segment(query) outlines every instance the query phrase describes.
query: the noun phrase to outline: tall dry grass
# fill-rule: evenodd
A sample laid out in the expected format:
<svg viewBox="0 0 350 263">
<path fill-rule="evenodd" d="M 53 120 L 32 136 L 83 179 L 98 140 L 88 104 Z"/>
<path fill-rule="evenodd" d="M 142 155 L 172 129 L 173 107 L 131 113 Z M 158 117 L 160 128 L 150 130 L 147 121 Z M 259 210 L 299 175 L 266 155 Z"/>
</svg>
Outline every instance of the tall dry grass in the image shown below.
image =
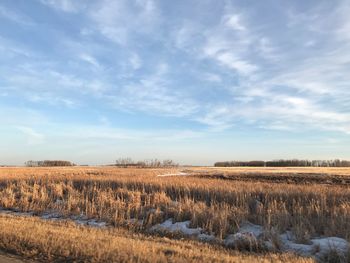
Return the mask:
<svg viewBox="0 0 350 263">
<path fill-rule="evenodd" d="M 96 229 L 85 227 L 79 227 L 72 223 L 66 222 L 49 222 L 34 218 L 23 218 L 0 215 L 0 249 L 29 258 L 44 262 L 267 262 L 314 262 L 311 259 L 303 258 L 290 254 L 271 254 L 249 255 L 193 241 L 173 240 L 166 238 L 146 236 L 141 234 L 135 234 L 119 228 L 107 229 Z"/>
<path fill-rule="evenodd" d="M 279 231 L 292 230 L 300 242 L 307 242 L 311 237 L 323 235 L 343 237 L 350 241 L 350 189 L 341 185 L 297 184 L 277 184 L 251 181 L 247 182 L 219 180 L 211 178 L 183 177 L 157 177 L 156 175 L 175 171 L 167 169 L 120 169 L 108 168 L 52 168 L 0 169 L 0 206 L 25 211 L 33 211 L 40 213 L 49 210 L 54 210 L 66 215 L 78 215 L 83 214 L 89 217 L 104 220 L 116 226 L 126 226 L 144 231 L 154 224 L 162 222 L 169 218 L 179 221 L 191 220 L 192 227 L 200 227 L 219 238 L 223 238 L 237 230 L 239 224 L 247 220 L 251 222 L 264 225 L 268 229 L 273 229 Z M 130 219 L 138 219 L 143 220 L 143 226 L 136 226 L 130 223 Z"/>
</svg>

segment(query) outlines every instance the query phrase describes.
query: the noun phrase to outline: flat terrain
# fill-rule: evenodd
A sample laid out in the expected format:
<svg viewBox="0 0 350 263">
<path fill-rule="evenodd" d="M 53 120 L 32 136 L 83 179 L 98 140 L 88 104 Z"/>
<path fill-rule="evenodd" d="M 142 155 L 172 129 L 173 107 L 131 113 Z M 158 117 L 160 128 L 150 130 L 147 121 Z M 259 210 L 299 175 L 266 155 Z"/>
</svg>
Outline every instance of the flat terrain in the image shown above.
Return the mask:
<svg viewBox="0 0 350 263">
<path fill-rule="evenodd" d="M 237 262 L 297 262 L 328 261 L 335 258 L 341 260 L 336 262 L 348 262 L 347 243 L 350 239 L 350 168 L 244 168 L 186 167 L 149 169 L 105 167 L 61 167 L 57 168 L 0 168 L 0 250 L 10 251 L 23 257 L 46 262 L 52 260 L 95 262 L 137 261 L 148 262 L 195 262 L 202 261 Z M 340 252 L 329 249 L 329 244 L 336 247 Z"/>
<path fill-rule="evenodd" d="M 269 167 L 253 168 L 248 167 L 244 168 L 238 167 L 232 167 L 230 168 L 209 168 L 211 169 L 203 168 L 192 169 L 188 171 L 195 176 L 207 178 L 213 178 L 226 180 L 249 181 L 262 182 L 281 183 L 304 184 L 324 184 L 335 185 L 335 184 L 348 187 L 350 184 L 350 168 L 317 168 L 313 167 L 303 168 L 287 168 L 289 167 L 281 168 L 273 168 Z"/>
</svg>

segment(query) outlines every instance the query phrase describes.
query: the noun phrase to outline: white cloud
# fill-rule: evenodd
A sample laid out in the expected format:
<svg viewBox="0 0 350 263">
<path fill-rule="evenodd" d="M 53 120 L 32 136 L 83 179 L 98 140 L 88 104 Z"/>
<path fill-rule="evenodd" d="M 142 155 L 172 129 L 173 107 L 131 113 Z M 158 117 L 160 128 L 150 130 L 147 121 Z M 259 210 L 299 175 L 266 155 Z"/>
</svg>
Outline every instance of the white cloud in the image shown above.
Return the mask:
<svg viewBox="0 0 350 263">
<path fill-rule="evenodd" d="M 114 42 L 121 45 L 126 45 L 129 40 L 129 37 L 133 36 L 138 33 L 141 34 L 153 33 L 153 29 L 159 18 L 158 8 L 153 0 L 139 1 L 130 1 L 123 0 L 119 1 L 100 1 L 91 11 L 89 15 L 94 22 L 97 30 L 103 35 Z"/>
<path fill-rule="evenodd" d="M 346 41 L 347 43 L 350 39 L 350 20 L 349 15 L 350 9 L 350 5 L 349 1 L 344 0 L 340 2 L 340 3 L 337 7 L 332 18 L 333 19 L 337 21 L 338 25 L 337 29 L 335 31 L 337 39 L 341 41 Z"/>
<path fill-rule="evenodd" d="M 350 8 L 345 0 L 327 12 L 324 3 L 301 12 L 283 9 L 273 25 L 253 12 L 249 13 L 245 9 L 231 8 L 216 9 L 209 15 L 201 9 L 189 16 L 166 19 L 160 8 L 155 1 L 98 1 L 87 4 L 85 13 L 74 14 L 82 8 L 80 2 L 43 0 L 45 4 L 62 11 L 85 17 L 86 21 L 80 30 L 81 34 L 71 41 L 64 33 L 61 39 L 67 57 L 46 57 L 39 61 L 26 59 L 26 49 L 10 48 L 8 42 L 0 40 L 0 49 L 10 62 L 13 57 L 20 60 L 15 67 L 2 71 L 7 93 L 10 97 L 16 93 L 32 102 L 75 107 L 87 97 L 105 103 L 114 109 L 163 116 L 176 116 L 188 121 L 195 121 L 219 129 L 227 129 L 239 123 L 274 129 L 318 129 L 348 132 L 350 84 L 349 69 L 350 55 L 349 35 L 350 21 L 347 15 Z M 215 85 L 220 91 L 205 89 Z M 85 62 L 93 66 L 86 68 Z M 211 92 L 204 94 L 202 89 Z"/>
<path fill-rule="evenodd" d="M 121 92 L 113 96 L 107 96 L 106 99 L 111 100 L 116 107 L 127 110 L 128 109 L 132 109 L 135 111 L 143 111 L 155 115 L 182 116 L 182 117 L 191 115 L 197 110 L 197 103 L 187 95 L 182 90 L 174 88 L 170 80 L 168 80 L 167 75 L 169 69 L 167 64 L 161 63 L 156 66 L 153 74 L 148 75 L 142 78 L 137 82 L 131 83 L 122 87 Z"/>
<path fill-rule="evenodd" d="M 141 68 L 142 64 L 142 60 L 141 59 L 138 55 L 139 54 L 133 53 L 132 54 L 129 59 L 129 61 L 133 69 L 136 70 L 140 68 Z"/>
<path fill-rule="evenodd" d="M 53 130 L 51 135 L 55 137 L 64 138 L 71 140 L 77 141 L 81 140 L 86 141 L 87 139 L 92 140 L 102 140 L 123 141 L 125 140 L 137 142 L 145 141 L 149 142 L 164 141 L 168 141 L 190 139 L 196 138 L 204 136 L 203 132 L 187 129 L 169 129 L 149 130 L 145 129 L 138 131 L 139 130 L 111 127 L 108 125 L 100 126 L 102 125 L 71 125 L 69 128 L 65 126 L 59 129 L 54 128 L 59 124 L 51 124 Z"/>
<path fill-rule="evenodd" d="M 217 60 L 224 65 L 236 71 L 240 74 L 246 75 L 251 74 L 258 69 L 257 66 L 254 65 L 242 59 L 235 57 L 235 55 L 231 53 L 227 52 L 217 53 L 216 58 Z"/>
<path fill-rule="evenodd" d="M 81 1 L 67 0 L 40 0 L 40 2 L 55 9 L 66 12 L 78 12 L 81 6 L 79 6 L 83 3 Z"/>
<path fill-rule="evenodd" d="M 202 46 L 203 57 L 212 59 L 221 65 L 226 67 L 231 70 L 235 71 L 239 77 L 243 76 L 247 77 L 258 71 L 259 67 L 251 57 L 252 50 L 256 45 L 255 43 L 259 37 L 253 34 L 248 26 L 243 23 L 241 18 L 242 14 L 228 12 L 224 14 L 220 22 L 217 26 L 211 27 L 205 30 L 203 34 L 205 40 Z M 266 58 L 273 58 L 273 50 L 270 43 L 267 38 L 260 38 L 260 50 Z"/>
<path fill-rule="evenodd" d="M 31 26 L 35 25 L 34 21 L 28 17 L 23 14 L 16 12 L 4 7 L 5 6 L 0 6 L 0 17 L 2 17 L 12 21 L 19 24 L 27 26 Z"/>
<path fill-rule="evenodd" d="M 33 145 L 42 144 L 44 141 L 45 137 L 43 134 L 36 131 L 30 127 L 20 126 L 18 126 L 17 129 L 25 135 L 26 135 L 27 141 L 28 144 Z"/>
<path fill-rule="evenodd" d="M 236 14 L 232 14 L 224 17 L 224 22 L 226 26 L 235 30 L 241 31 L 245 31 L 246 29 L 246 28 L 241 21 L 241 19 L 240 15 Z"/>
<path fill-rule="evenodd" d="M 212 73 L 203 73 L 205 74 L 201 74 L 202 79 L 212 82 L 218 83 L 222 82 L 222 79 L 220 75 Z"/>
<path fill-rule="evenodd" d="M 72 99 L 65 97 L 60 97 L 56 95 L 48 93 L 40 93 L 30 94 L 29 92 L 28 96 L 28 100 L 32 102 L 39 103 L 45 103 L 49 105 L 58 106 L 62 106 L 62 105 L 69 108 L 76 108 L 79 104 L 80 103 Z"/>
<path fill-rule="evenodd" d="M 36 125 L 48 122 L 49 118 L 43 113 L 39 111 L 31 109 L 32 108 L 26 107 L 5 107 L 4 105 L 0 105 L 0 118 L 4 126 L 19 126 L 28 127 L 32 125 Z"/>
<path fill-rule="evenodd" d="M 82 60 L 89 63 L 94 66 L 98 68 L 102 67 L 101 66 L 97 60 L 92 56 L 88 54 L 84 53 L 83 53 L 78 57 Z"/>
</svg>

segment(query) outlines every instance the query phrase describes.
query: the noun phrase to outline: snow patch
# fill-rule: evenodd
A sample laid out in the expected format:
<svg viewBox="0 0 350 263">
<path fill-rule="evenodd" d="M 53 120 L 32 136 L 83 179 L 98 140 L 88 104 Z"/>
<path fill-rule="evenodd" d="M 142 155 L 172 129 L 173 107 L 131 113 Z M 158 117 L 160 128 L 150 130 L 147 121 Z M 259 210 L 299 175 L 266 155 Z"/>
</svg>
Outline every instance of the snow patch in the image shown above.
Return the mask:
<svg viewBox="0 0 350 263">
<path fill-rule="evenodd" d="M 90 219 L 92 220 L 87 220 L 85 224 L 89 226 L 101 228 L 103 228 L 107 226 L 107 223 L 102 221 L 98 221 L 95 219 Z"/>
<path fill-rule="evenodd" d="M 305 256 L 311 256 L 314 249 L 312 245 L 310 244 L 301 244 L 297 243 L 292 239 L 294 239 L 290 231 L 287 231 L 287 232 L 280 235 L 280 239 L 282 243 L 282 250 L 287 251 L 294 252 L 300 255 Z"/>
<path fill-rule="evenodd" d="M 256 225 L 249 222 L 244 222 L 239 228 L 238 232 L 234 234 L 228 235 L 224 241 L 224 245 L 227 247 L 233 247 L 242 249 L 246 248 L 251 250 L 252 249 L 257 249 L 259 245 L 259 241 L 258 240 L 264 232 L 262 226 Z"/>
<path fill-rule="evenodd" d="M 216 240 L 215 236 L 206 234 L 204 233 L 200 234 L 196 237 L 201 241 L 206 242 L 211 242 Z"/>
<path fill-rule="evenodd" d="M 214 235 L 210 235 L 205 233 L 203 233 L 203 229 L 199 227 L 197 228 L 190 228 L 190 221 L 177 222 L 173 223 L 173 219 L 171 218 L 167 220 L 160 224 L 155 225 L 149 230 L 152 232 L 158 232 L 175 233 L 179 233 L 183 235 L 188 236 L 194 237 L 199 240 L 205 242 L 210 242 L 215 241 L 217 240 Z"/>
<path fill-rule="evenodd" d="M 315 238 L 310 240 L 310 244 L 299 244 L 293 241 L 292 234 L 288 231 L 280 236 L 283 246 L 284 250 L 294 252 L 304 256 L 314 256 L 317 258 L 319 258 L 335 249 L 339 253 L 345 256 L 349 247 L 349 243 L 344 239 L 337 237 L 331 237 Z"/>
<path fill-rule="evenodd" d="M 239 228 L 238 233 L 250 233 L 254 235 L 254 236 L 258 238 L 260 236 L 264 233 L 264 230 L 262 226 L 253 224 L 249 222 L 244 222 Z"/>
<path fill-rule="evenodd" d="M 154 225 L 156 226 L 151 227 L 151 231 L 166 232 L 170 232 L 172 233 L 179 232 L 185 235 L 189 235 L 190 236 L 194 235 L 198 235 L 202 233 L 202 229 L 200 228 L 191 228 L 189 227 L 190 223 L 190 221 L 179 222 L 173 223 L 173 219 L 169 219 L 164 222 L 160 224 Z"/>
<path fill-rule="evenodd" d="M 333 250 L 337 251 L 337 253 L 345 258 L 348 252 L 349 244 L 346 240 L 338 237 L 329 237 L 317 238 L 311 239 L 309 244 L 300 244 L 295 242 L 295 239 L 290 231 L 287 231 L 279 236 L 282 246 L 281 251 L 293 252 L 303 256 L 313 257 L 317 259 L 321 259 L 320 258 Z M 256 245 L 261 244 L 268 249 L 273 250 L 274 248 L 272 240 L 265 240 L 264 230 L 262 226 L 246 222 L 240 226 L 238 232 L 234 234 L 228 235 L 224 241 L 224 245 L 228 247 L 251 247 Z"/>
<path fill-rule="evenodd" d="M 107 222 L 96 220 L 98 219 L 89 219 L 85 216 L 83 215 L 66 217 L 59 213 L 60 212 L 50 211 L 46 211 L 40 216 L 36 216 L 38 217 L 45 220 L 56 221 L 60 220 L 62 221 L 67 220 L 71 220 L 77 224 L 81 225 L 85 225 L 93 227 L 97 227 L 100 228 L 108 226 Z M 15 216 L 30 217 L 35 216 L 35 212 L 20 212 L 16 210 L 4 209 L 0 207 L 0 213 L 2 214 L 6 214 Z"/>
<path fill-rule="evenodd" d="M 43 219 L 50 220 L 61 219 L 62 217 L 63 216 L 59 213 L 55 212 L 46 212 L 40 217 Z"/>
<path fill-rule="evenodd" d="M 309 244 L 302 244 L 296 243 L 292 233 L 288 231 L 278 236 L 281 242 L 281 251 L 294 252 L 302 256 L 314 257 L 315 259 L 319 259 L 328 253 L 335 250 L 337 253 L 345 258 L 348 252 L 349 244 L 346 240 L 338 237 L 329 237 L 315 238 L 311 239 Z M 246 222 L 241 225 L 236 233 L 227 236 L 223 243 L 226 247 L 249 248 L 254 248 L 261 244 L 268 249 L 274 250 L 273 242 L 269 239 L 266 240 L 265 232 L 262 226 L 253 224 L 249 222 Z M 203 228 L 190 228 L 190 221 L 178 222 L 173 223 L 173 219 L 171 218 L 150 228 L 150 232 L 159 232 L 180 233 L 186 236 L 190 236 L 204 242 L 218 241 L 215 236 L 204 233 Z M 57 220 L 71 220 L 77 224 L 100 228 L 108 226 L 107 222 L 96 220 L 98 219 L 90 219 L 83 214 L 66 217 L 56 211 L 46 211 L 41 216 L 37 216 L 43 219 L 52 221 Z M 3 214 L 26 217 L 36 216 L 35 212 L 21 212 L 17 209 L 7 209 L 0 207 L 0 213 Z M 143 220 L 131 219 L 128 222 L 132 224 L 143 224 Z"/>
<path fill-rule="evenodd" d="M 155 225 L 149 230 L 152 232 L 161 232 L 176 233 L 180 233 L 186 236 L 193 236 L 197 238 L 199 240 L 206 242 L 208 242 L 216 240 L 215 236 L 204 233 L 203 234 L 203 229 L 199 227 L 195 228 L 190 228 L 190 225 L 191 221 L 178 222 L 174 223 L 172 218 L 169 219 L 160 224 Z"/>
</svg>

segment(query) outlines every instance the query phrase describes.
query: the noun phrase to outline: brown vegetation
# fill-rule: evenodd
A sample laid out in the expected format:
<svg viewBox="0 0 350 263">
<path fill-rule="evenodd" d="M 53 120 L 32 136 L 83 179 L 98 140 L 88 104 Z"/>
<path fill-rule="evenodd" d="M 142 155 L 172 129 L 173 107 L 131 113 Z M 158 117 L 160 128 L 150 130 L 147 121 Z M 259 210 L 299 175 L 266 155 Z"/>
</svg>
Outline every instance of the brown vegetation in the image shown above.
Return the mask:
<svg viewBox="0 0 350 263">
<path fill-rule="evenodd" d="M 217 162 L 213 165 L 216 167 L 350 167 L 350 161 L 337 159 L 333 160 L 297 160 L 299 159 L 286 160 L 280 159 L 282 160 L 266 161 L 231 161 Z"/>
<path fill-rule="evenodd" d="M 147 236 L 141 234 L 137 234 L 119 228 L 105 229 L 97 229 L 86 227 L 80 227 L 68 222 L 49 222 L 34 218 L 23 218 L 0 215 L 0 249 L 45 262 L 51 261 L 60 262 L 254 262 L 313 262 L 313 260 L 299 257 L 291 254 L 271 254 L 249 255 L 189 240 L 185 242 L 180 240 L 171 240 L 167 238 Z"/>
<path fill-rule="evenodd" d="M 124 225 L 131 219 L 144 219 L 144 229 L 170 218 L 180 221 L 191 220 L 192 227 L 200 227 L 220 238 L 234 232 L 239 224 L 246 220 L 263 225 L 267 228 L 275 227 L 282 231 L 288 229 L 305 236 L 323 235 L 350 238 L 350 188 L 336 185 L 324 185 L 274 184 L 261 182 L 225 181 L 210 178 L 182 177 L 157 177 L 156 174 L 167 173 L 167 169 L 131 169 L 101 168 L 95 169 L 77 168 L 45 169 L 1 169 L 1 174 L 9 172 L 0 179 L 0 206 L 7 208 L 14 208 L 24 211 L 33 211 L 40 213 L 49 210 L 54 210 L 66 214 L 83 214 L 89 217 L 101 219 L 116 225 Z M 261 207 L 258 211 L 253 211 L 250 205 L 256 201 Z"/>
<path fill-rule="evenodd" d="M 74 164 L 69 161 L 57 160 L 53 160 L 35 161 L 31 160 L 29 161 L 28 161 L 24 164 L 28 167 L 52 167 L 69 166 L 73 166 L 76 164 Z"/>
<path fill-rule="evenodd" d="M 120 159 L 116 160 L 115 166 L 119 167 L 128 168 L 132 167 L 143 168 L 167 168 L 180 166 L 178 164 L 173 161 L 169 159 L 161 161 L 162 160 L 154 159 L 150 159 L 142 161 L 134 161 L 130 158 L 118 158 Z"/>
<path fill-rule="evenodd" d="M 229 176 L 236 176 L 242 172 L 240 169 L 226 168 L 220 170 L 204 168 L 195 168 L 186 171 L 190 176 L 157 177 L 158 174 L 175 173 L 180 169 L 125 169 L 109 167 L 89 168 L 73 167 L 63 168 L 0 168 L 0 206 L 21 211 L 34 211 L 39 214 L 49 210 L 57 211 L 65 215 L 85 215 L 90 218 L 97 218 L 113 225 L 141 233 L 146 233 L 150 227 L 172 217 L 176 221 L 191 220 L 191 227 L 199 227 L 221 239 L 236 231 L 239 224 L 245 221 L 260 224 L 272 231 L 282 232 L 288 229 L 294 233 L 300 242 L 307 242 L 312 236 L 337 236 L 350 240 L 350 187 L 340 184 L 319 184 L 315 181 L 303 185 L 297 180 L 288 183 L 283 181 L 291 176 L 298 177 L 297 171 L 305 171 L 306 168 L 286 170 L 287 174 L 275 168 L 255 174 L 254 180 L 244 181 L 242 175 L 236 180 L 223 180 L 211 176 L 218 171 Z M 307 171 L 315 176 L 321 172 L 335 178 L 340 174 L 345 178 L 350 178 L 350 169 L 332 172 L 331 168 L 308 168 Z M 266 182 L 266 171 L 280 178 L 280 183 Z M 130 219 L 144 220 L 141 225 L 134 224 Z M 244 168 L 245 173 L 255 171 L 254 169 Z"/>
</svg>

